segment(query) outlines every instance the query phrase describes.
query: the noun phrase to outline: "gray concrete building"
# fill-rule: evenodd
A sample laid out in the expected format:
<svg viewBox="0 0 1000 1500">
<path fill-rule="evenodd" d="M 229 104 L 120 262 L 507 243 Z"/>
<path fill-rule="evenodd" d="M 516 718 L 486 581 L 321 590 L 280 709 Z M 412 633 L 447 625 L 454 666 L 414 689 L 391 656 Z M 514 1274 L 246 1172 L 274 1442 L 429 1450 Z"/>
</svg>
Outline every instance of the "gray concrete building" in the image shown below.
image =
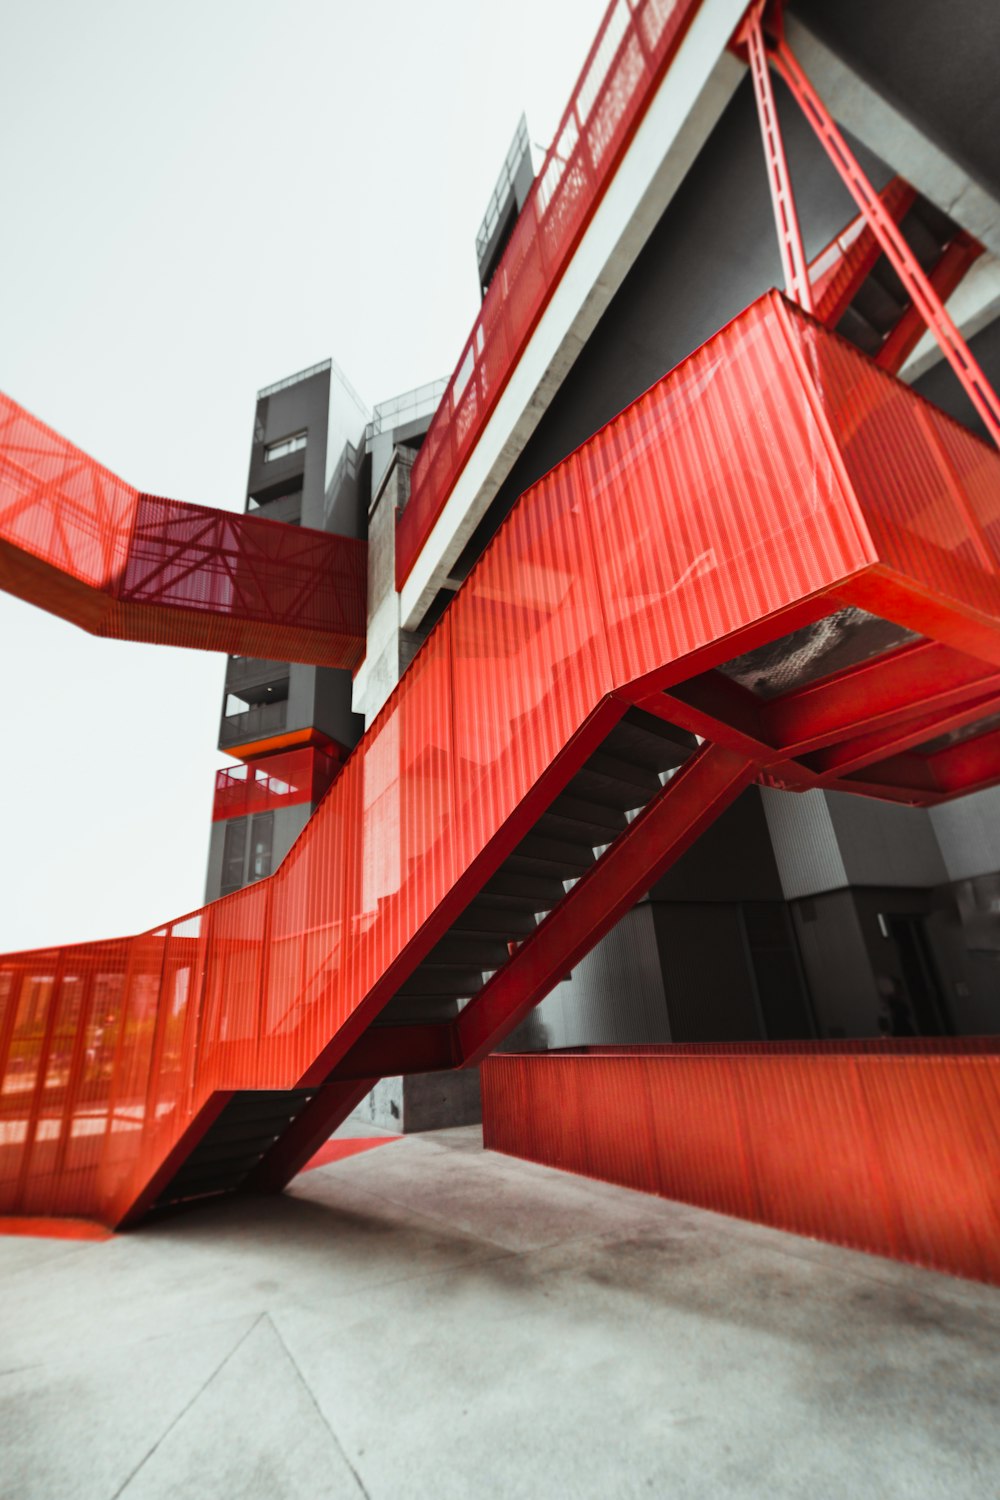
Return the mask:
<svg viewBox="0 0 1000 1500">
<path fill-rule="evenodd" d="M 230 663 L 221 745 L 242 755 L 258 753 L 272 735 L 311 729 L 347 747 L 380 708 L 521 493 L 782 276 L 751 77 L 725 45 L 743 11 L 741 0 L 708 0 L 684 42 L 684 72 L 664 83 L 575 255 L 560 291 L 540 320 L 407 580 L 396 586 L 396 521 L 409 500 L 409 472 L 445 383 L 377 406 L 369 422 L 334 369 L 320 368 L 261 393 L 247 502 L 326 527 L 368 536 L 368 650 L 354 678 L 285 664 Z M 868 1037 L 887 1031 L 930 1035 L 990 1033 L 1000 1026 L 1000 792 L 987 791 L 929 810 L 825 791 L 749 790 L 513 1034 L 507 1046 L 550 1048 L 586 1043 Z M 974 237 L 982 250 L 948 304 L 989 378 L 1000 384 L 1000 175 L 995 61 L 1000 49 L 1000 12 L 978 0 L 945 10 L 926 1 L 869 6 L 794 0 L 785 13 L 789 38 L 879 191 L 902 178 L 914 191 L 901 228 L 929 273 L 958 234 Z M 850 224 L 857 211 L 787 89 L 774 84 L 808 259 L 813 262 Z M 483 291 L 496 273 L 532 187 L 532 157 L 521 119 L 474 246 Z M 466 1075 L 408 1081 L 415 1102 L 408 1116 L 401 1081 L 385 1081 L 363 1108 L 377 1123 L 406 1128 L 466 1119 L 475 1102 Z M 900 314 L 902 290 L 883 259 L 840 320 L 837 332 L 873 355 Z M 924 338 L 907 358 L 900 377 L 974 431 L 983 426 L 931 340 Z M 233 888 L 241 836 L 234 821 L 214 828 L 209 894 Z M 273 827 L 269 869 L 283 855 L 309 811 L 302 805 Z M 244 879 L 259 874 L 260 835 L 251 819 L 244 844 Z"/>
</svg>

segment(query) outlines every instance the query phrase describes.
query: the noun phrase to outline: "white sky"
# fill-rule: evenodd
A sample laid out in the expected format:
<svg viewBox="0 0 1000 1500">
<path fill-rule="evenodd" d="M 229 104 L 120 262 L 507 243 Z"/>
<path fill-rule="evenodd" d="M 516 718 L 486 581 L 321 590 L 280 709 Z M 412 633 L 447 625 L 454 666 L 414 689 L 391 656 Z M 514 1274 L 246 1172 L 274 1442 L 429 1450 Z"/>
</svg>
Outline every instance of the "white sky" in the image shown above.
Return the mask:
<svg viewBox="0 0 1000 1500">
<path fill-rule="evenodd" d="M 36 0 L 5 8 L 0 56 L 0 166 L 4 224 L 0 257 L 0 387 L 126 480 L 150 492 L 236 509 L 242 506 L 256 389 L 332 354 L 369 404 L 452 371 L 478 306 L 474 237 L 522 108 L 534 143 L 548 144 L 605 7 L 605 0 L 506 0 L 502 7 L 469 0 L 171 0 Z M 0 593 L 4 693 L 0 710 L 3 849 L 0 859 L 0 951 L 127 934 L 183 913 L 202 902 L 211 805 L 224 663 L 222 656 L 99 640 Z"/>
</svg>

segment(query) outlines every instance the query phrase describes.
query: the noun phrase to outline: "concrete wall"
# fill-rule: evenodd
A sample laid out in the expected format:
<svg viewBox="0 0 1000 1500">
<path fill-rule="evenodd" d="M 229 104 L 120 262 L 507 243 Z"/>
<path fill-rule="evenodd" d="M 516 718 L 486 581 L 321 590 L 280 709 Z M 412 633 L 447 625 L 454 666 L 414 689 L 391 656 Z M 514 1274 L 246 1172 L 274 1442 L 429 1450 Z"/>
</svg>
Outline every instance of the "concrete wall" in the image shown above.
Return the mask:
<svg viewBox="0 0 1000 1500">
<path fill-rule="evenodd" d="M 997 88 L 997 64 L 1000 57 L 1000 9 L 994 0 L 958 0 L 943 6 L 939 0 L 847 0 L 792 0 L 791 12 L 937 144 L 996 195 L 1000 195 L 1000 162 L 995 145 L 1000 135 L 1000 92 Z"/>
<path fill-rule="evenodd" d="M 667 1041 L 671 1040 L 664 989 L 664 982 L 652 907 L 644 902 L 627 914 L 604 940 L 593 949 L 508 1039 L 501 1050 L 542 1050 L 588 1044 Z"/>
<path fill-rule="evenodd" d="M 852 894 L 848 889 L 798 900 L 792 904 L 793 920 L 821 1037 L 863 1037 L 876 1035 L 880 1001 L 865 939 Z"/>
<path fill-rule="evenodd" d="M 931 809 L 930 819 L 939 844 L 949 880 L 960 881 L 1000 870 L 1000 788 L 992 788 Z"/>
<path fill-rule="evenodd" d="M 454 1126 L 480 1123 L 482 1116 L 479 1069 L 423 1074 L 381 1079 L 352 1114 L 353 1119 L 402 1134 L 427 1131 Z"/>
<path fill-rule="evenodd" d="M 832 827 L 848 884 L 855 886 L 875 886 L 928 888 L 947 882 L 948 874 L 929 811 L 843 793 L 825 793 Z"/>
</svg>

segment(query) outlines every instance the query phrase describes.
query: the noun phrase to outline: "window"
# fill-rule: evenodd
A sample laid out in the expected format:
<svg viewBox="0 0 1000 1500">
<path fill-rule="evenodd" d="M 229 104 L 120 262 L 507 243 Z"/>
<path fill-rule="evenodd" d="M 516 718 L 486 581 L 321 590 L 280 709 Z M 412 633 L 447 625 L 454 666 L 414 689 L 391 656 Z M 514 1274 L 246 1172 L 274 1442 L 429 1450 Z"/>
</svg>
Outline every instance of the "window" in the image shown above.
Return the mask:
<svg viewBox="0 0 1000 1500">
<path fill-rule="evenodd" d="M 227 894 L 238 889 L 244 884 L 244 870 L 247 828 L 246 819 L 234 819 L 226 823 L 221 884 L 221 894 Z"/>
<path fill-rule="evenodd" d="M 282 458 L 305 448 L 307 444 L 307 432 L 304 430 L 266 445 L 264 451 L 264 462 L 270 462 Z"/>
<path fill-rule="evenodd" d="M 249 879 L 253 881 L 271 875 L 273 839 L 273 813 L 267 812 L 254 815 L 252 822 L 250 870 Z"/>
</svg>

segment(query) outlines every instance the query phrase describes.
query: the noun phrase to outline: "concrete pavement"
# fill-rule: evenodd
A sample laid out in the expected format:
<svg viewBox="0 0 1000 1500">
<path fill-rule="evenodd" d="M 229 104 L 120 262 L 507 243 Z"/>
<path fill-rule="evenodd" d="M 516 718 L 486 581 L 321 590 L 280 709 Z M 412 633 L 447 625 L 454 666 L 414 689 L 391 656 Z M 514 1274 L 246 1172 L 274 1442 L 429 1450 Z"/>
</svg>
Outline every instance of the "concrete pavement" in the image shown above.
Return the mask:
<svg viewBox="0 0 1000 1500">
<path fill-rule="evenodd" d="M 1000 1292 L 483 1152 L 477 1127 L 405 1138 L 304 1174 L 282 1198 L 222 1204 L 180 1214 L 103 1243 L 17 1238 L 0 1239 L 0 1493 L 4 1500 L 216 1500 L 316 1500 L 501 1497 L 849 1497 L 976 1497 L 1000 1494 Z"/>
</svg>

